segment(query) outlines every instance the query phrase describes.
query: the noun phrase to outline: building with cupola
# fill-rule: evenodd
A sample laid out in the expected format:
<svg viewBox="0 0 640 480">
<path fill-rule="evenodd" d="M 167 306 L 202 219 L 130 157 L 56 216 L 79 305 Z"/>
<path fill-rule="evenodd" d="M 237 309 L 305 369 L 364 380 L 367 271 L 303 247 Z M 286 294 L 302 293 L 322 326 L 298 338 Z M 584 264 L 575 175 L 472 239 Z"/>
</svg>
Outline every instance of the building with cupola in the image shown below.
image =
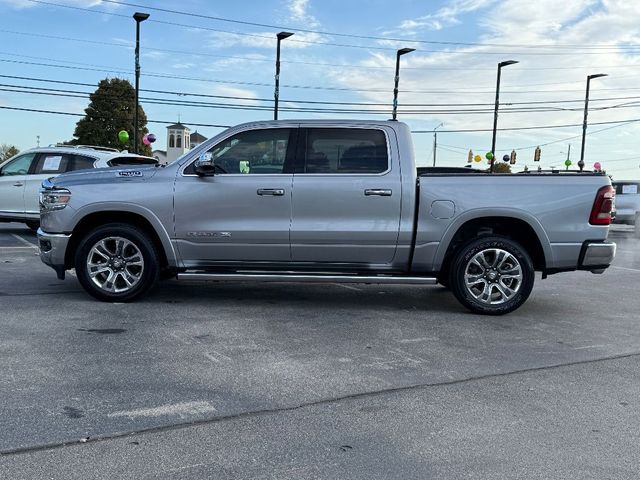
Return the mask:
<svg viewBox="0 0 640 480">
<path fill-rule="evenodd" d="M 196 131 L 192 133 L 190 129 L 180 122 L 167 127 L 167 141 L 166 150 L 153 150 L 153 156 L 161 163 L 168 163 L 172 162 L 185 153 L 194 148 L 208 138 Z"/>
</svg>

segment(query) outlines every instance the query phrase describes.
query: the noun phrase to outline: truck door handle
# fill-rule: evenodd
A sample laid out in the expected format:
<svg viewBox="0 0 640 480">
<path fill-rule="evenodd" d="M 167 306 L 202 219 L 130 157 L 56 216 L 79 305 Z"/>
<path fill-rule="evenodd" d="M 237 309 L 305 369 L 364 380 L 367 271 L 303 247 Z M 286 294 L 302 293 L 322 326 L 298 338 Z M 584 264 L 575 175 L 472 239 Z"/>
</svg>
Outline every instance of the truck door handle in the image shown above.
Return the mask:
<svg viewBox="0 0 640 480">
<path fill-rule="evenodd" d="M 392 196 L 392 190 L 390 189 L 365 189 L 364 192 L 365 196 Z"/>
<path fill-rule="evenodd" d="M 12 185 L 18 187 L 24 186 L 24 183 L 20 182 L 17 182 Z"/>
<path fill-rule="evenodd" d="M 275 189 L 267 188 L 265 189 L 259 189 L 257 190 L 257 194 L 261 196 L 283 196 L 284 194 L 284 189 Z"/>
</svg>

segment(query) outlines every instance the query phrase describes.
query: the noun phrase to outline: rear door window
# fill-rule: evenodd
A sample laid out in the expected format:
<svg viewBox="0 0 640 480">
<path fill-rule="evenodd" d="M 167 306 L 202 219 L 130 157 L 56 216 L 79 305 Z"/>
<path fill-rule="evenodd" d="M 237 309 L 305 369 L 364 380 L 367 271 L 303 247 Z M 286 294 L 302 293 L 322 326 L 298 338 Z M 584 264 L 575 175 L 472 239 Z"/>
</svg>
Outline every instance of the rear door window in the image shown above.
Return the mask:
<svg viewBox="0 0 640 480">
<path fill-rule="evenodd" d="M 304 173 L 331 174 L 379 174 L 389 170 L 389 162 L 386 136 L 382 130 L 372 129 L 337 128 L 308 128 L 306 146 L 304 154 L 305 158 Z"/>
<path fill-rule="evenodd" d="M 93 169 L 96 159 L 82 155 L 73 155 L 73 159 L 70 163 L 68 171 L 73 171 L 87 169 Z"/>
<path fill-rule="evenodd" d="M 33 172 L 35 174 L 49 174 L 54 175 L 62 173 L 66 171 L 71 159 L 72 155 L 54 152 L 52 153 L 39 153 L 35 168 Z"/>
</svg>

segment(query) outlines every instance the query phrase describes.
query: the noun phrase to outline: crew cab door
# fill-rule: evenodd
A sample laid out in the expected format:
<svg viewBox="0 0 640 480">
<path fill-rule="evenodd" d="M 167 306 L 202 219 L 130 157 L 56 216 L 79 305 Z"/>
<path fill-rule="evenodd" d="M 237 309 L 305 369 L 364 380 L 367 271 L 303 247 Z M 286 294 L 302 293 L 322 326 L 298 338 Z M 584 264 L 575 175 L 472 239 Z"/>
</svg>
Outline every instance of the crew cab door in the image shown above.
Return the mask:
<svg viewBox="0 0 640 480">
<path fill-rule="evenodd" d="M 0 215 L 7 218 L 24 219 L 25 212 L 24 191 L 29 172 L 31 170 L 33 161 L 36 156 L 36 153 L 27 153 L 18 156 L 4 165 L 0 171 Z"/>
<path fill-rule="evenodd" d="M 179 251 L 187 267 L 208 266 L 226 262 L 236 264 L 243 262 L 291 262 L 289 232 L 291 217 L 291 192 L 293 176 L 293 151 L 297 129 L 285 128 L 257 128 L 232 135 L 213 146 L 205 155 L 210 155 L 215 161 L 216 168 L 214 176 L 197 176 L 194 165 L 195 159 L 178 174 L 175 184 L 175 235 Z"/>
<path fill-rule="evenodd" d="M 395 134 L 393 129 L 380 128 L 308 128 L 300 130 L 293 187 L 293 206 L 291 232 L 292 258 L 293 262 L 311 262 L 362 265 L 383 265 L 392 262 L 397 248 L 401 209 L 401 178 L 399 165 L 391 160 L 397 159 Z"/>
</svg>

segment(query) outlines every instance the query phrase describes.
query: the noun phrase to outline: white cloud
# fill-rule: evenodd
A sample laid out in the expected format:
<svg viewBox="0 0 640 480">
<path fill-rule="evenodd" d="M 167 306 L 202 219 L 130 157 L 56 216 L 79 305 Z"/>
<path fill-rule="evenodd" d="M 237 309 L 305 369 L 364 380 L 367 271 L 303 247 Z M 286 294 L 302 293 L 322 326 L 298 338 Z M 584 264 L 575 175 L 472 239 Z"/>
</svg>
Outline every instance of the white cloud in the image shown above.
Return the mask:
<svg viewBox="0 0 640 480">
<path fill-rule="evenodd" d="M 309 28 L 317 28 L 320 26 L 320 22 L 311 14 L 309 12 L 309 0 L 289 0 L 288 7 L 290 16 L 290 20 L 297 22 L 302 23 Z"/>
<path fill-rule="evenodd" d="M 414 19 L 410 19 L 404 20 L 398 27 L 406 33 L 425 28 L 431 30 L 441 30 L 446 27 L 460 23 L 459 16 L 468 13 L 483 9 L 495 3 L 498 0 L 453 0 L 447 5 L 441 8 L 434 13 L 425 15 Z"/>
</svg>

